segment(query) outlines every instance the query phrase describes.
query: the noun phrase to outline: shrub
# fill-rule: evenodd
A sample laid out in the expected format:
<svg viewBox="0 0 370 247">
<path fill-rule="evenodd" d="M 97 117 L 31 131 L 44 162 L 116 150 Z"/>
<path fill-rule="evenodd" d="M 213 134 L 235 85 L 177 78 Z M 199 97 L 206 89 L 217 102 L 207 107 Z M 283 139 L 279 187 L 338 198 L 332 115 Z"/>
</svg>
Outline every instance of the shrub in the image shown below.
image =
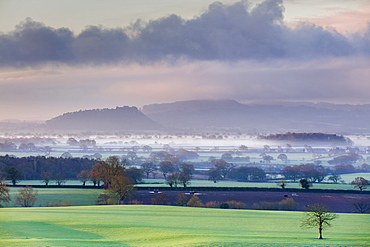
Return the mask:
<svg viewBox="0 0 370 247">
<path fill-rule="evenodd" d="M 182 206 L 186 206 L 189 200 L 189 197 L 184 194 L 178 194 L 177 197 L 177 205 Z"/>
<path fill-rule="evenodd" d="M 297 202 L 295 202 L 293 198 L 288 198 L 286 199 L 285 199 L 279 202 L 279 208 L 280 210 L 291 211 L 297 210 L 299 205 Z"/>
<path fill-rule="evenodd" d="M 200 200 L 198 196 L 194 195 L 193 195 L 189 201 L 188 200 L 187 206 L 192 207 L 202 207 L 203 205 L 202 201 Z"/>
<path fill-rule="evenodd" d="M 205 207 L 210 208 L 219 208 L 220 207 L 220 203 L 215 201 L 210 201 L 212 202 L 207 202 L 205 205 Z"/>
<path fill-rule="evenodd" d="M 151 199 L 152 206 L 153 205 L 167 205 L 171 204 L 171 203 L 169 199 L 166 194 L 162 193 L 158 193 L 158 195 L 154 198 Z"/>
<path fill-rule="evenodd" d="M 258 203 L 253 203 L 252 208 L 253 209 L 274 210 L 281 210 L 290 211 L 297 210 L 299 205 L 297 202 L 295 202 L 293 198 L 288 198 L 278 202 L 272 202 L 262 201 Z"/>
<path fill-rule="evenodd" d="M 228 209 L 229 208 L 229 204 L 225 202 L 223 203 L 221 203 L 220 206 L 221 209 Z"/>
<path fill-rule="evenodd" d="M 246 209 L 247 207 L 247 205 L 245 203 L 232 200 L 233 201 L 228 201 L 226 202 L 229 206 L 230 209 Z"/>
<path fill-rule="evenodd" d="M 32 207 L 37 199 L 37 191 L 34 191 L 32 187 L 31 186 L 27 186 L 19 189 L 19 193 L 17 194 L 16 195 L 16 200 L 15 205 L 19 205 L 23 207 Z"/>
</svg>

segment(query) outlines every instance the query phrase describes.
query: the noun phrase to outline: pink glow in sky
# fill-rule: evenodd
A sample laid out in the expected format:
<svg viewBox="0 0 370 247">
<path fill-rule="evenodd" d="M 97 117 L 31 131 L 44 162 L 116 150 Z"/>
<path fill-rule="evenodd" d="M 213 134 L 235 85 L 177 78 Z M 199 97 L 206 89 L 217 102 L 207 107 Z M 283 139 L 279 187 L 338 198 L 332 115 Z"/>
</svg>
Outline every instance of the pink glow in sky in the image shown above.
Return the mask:
<svg viewBox="0 0 370 247">
<path fill-rule="evenodd" d="M 111 1 L 107 4 L 100 1 L 77 1 L 4 0 L 0 2 L 0 59 L 0 119 L 46 120 L 68 111 L 77 111 L 81 109 L 106 108 L 128 105 L 142 106 L 146 104 L 198 99 L 233 99 L 244 103 L 274 101 L 304 101 L 361 104 L 370 102 L 370 0 L 349 1 L 322 0 L 318 1 L 288 0 L 281 4 L 275 0 L 248 2 L 227 1 L 209 6 L 213 1 L 156 1 L 143 0 L 137 1 Z M 129 25 L 139 18 L 145 20 L 138 25 Z M 94 28 L 84 28 L 90 25 L 102 25 Z M 21 21 L 23 24 L 14 29 Z M 25 21 L 29 16 L 32 20 Z M 130 37 L 133 32 L 136 36 Z"/>
</svg>

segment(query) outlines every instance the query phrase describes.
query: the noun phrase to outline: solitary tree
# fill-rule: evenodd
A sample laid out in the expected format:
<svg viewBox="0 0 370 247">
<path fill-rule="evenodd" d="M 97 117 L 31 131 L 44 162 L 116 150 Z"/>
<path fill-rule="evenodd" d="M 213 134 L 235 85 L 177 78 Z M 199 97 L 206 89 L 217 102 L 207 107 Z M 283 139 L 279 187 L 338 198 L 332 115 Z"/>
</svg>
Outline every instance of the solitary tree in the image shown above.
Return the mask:
<svg viewBox="0 0 370 247">
<path fill-rule="evenodd" d="M 370 202 L 359 201 L 359 202 L 352 203 L 353 207 L 354 207 L 352 211 L 361 213 L 365 213 L 370 211 Z"/>
<path fill-rule="evenodd" d="M 57 185 L 60 186 L 66 183 L 66 181 L 65 177 L 63 173 L 57 173 L 59 174 L 55 174 L 54 179 Z"/>
<path fill-rule="evenodd" d="M 133 193 L 134 193 L 135 189 L 133 186 L 133 182 L 127 177 L 123 175 L 115 175 L 115 176 L 111 178 L 111 182 L 109 185 L 108 189 L 111 193 L 112 194 L 118 198 L 117 203 L 119 206 L 121 202 L 122 201 L 128 198 L 132 197 Z"/>
<path fill-rule="evenodd" d="M 286 186 L 287 182 L 285 179 L 280 179 L 276 182 L 277 186 L 279 186 L 284 190 Z"/>
<path fill-rule="evenodd" d="M 96 182 L 103 181 L 105 186 L 103 187 L 108 188 L 112 181 L 112 178 L 119 175 L 125 176 L 124 167 L 118 158 L 114 156 L 111 156 L 106 159 L 106 161 L 101 161 L 97 164 L 93 165 L 91 169 L 89 174 L 89 178 Z"/>
<path fill-rule="evenodd" d="M 288 159 L 287 155 L 282 153 L 283 154 L 279 154 L 277 158 L 284 162 L 286 165 L 288 163 Z"/>
<path fill-rule="evenodd" d="M 37 199 L 37 191 L 34 191 L 32 187 L 31 186 L 27 186 L 19 189 L 19 193 L 17 194 L 16 195 L 16 200 L 15 204 L 18 205 L 25 207 L 32 207 Z"/>
<path fill-rule="evenodd" d="M 342 180 L 341 176 L 337 174 L 334 174 L 330 176 L 326 179 L 329 181 L 331 181 L 336 184 Z"/>
<path fill-rule="evenodd" d="M 10 202 L 11 200 L 9 193 L 9 189 L 1 180 L 0 183 L 0 207 L 3 207 L 1 203 L 3 202 L 6 203 Z"/>
<path fill-rule="evenodd" d="M 209 175 L 208 180 L 213 181 L 214 183 L 218 183 L 216 182 L 222 179 L 222 176 L 219 169 L 214 168 L 210 168 L 208 172 Z"/>
<path fill-rule="evenodd" d="M 52 181 L 53 176 L 51 172 L 42 172 L 40 176 L 42 180 L 45 184 L 47 187 L 50 181 L 51 179 Z"/>
<path fill-rule="evenodd" d="M 8 176 L 11 180 L 13 185 L 17 185 L 16 184 L 20 178 L 21 176 L 21 172 L 17 168 L 12 166 L 12 167 L 5 168 L 7 169 L 5 170 Z"/>
<path fill-rule="evenodd" d="M 367 188 L 370 184 L 369 181 L 362 177 L 356 177 L 355 180 L 352 181 L 351 184 L 354 185 L 354 188 L 359 188 L 361 192 L 362 191 Z"/>
<path fill-rule="evenodd" d="M 149 175 L 154 172 L 157 168 L 155 164 L 151 162 L 146 162 L 141 165 L 141 167 L 142 171 L 146 174 L 146 178 L 149 179 Z"/>
<path fill-rule="evenodd" d="M 136 184 L 142 181 L 143 174 L 141 170 L 135 167 L 131 167 L 125 170 L 126 175 L 132 182 Z"/>
<path fill-rule="evenodd" d="M 77 176 L 77 177 L 82 183 L 84 187 L 86 183 L 89 179 L 88 174 L 89 176 L 89 171 L 87 170 L 82 170 Z"/>
<path fill-rule="evenodd" d="M 300 182 L 301 187 L 305 189 L 309 189 L 312 185 L 313 184 L 309 181 L 305 179 L 300 179 L 299 184 Z"/>
<path fill-rule="evenodd" d="M 338 215 L 334 213 L 328 212 L 328 208 L 323 204 L 319 203 L 314 204 L 306 206 L 305 217 L 302 221 L 301 227 L 304 228 L 318 228 L 318 237 L 319 239 L 323 239 L 322 235 L 322 231 L 327 228 L 332 226 L 331 225 L 331 221 L 339 217 L 338 216 Z"/>
<path fill-rule="evenodd" d="M 175 171 L 175 167 L 173 163 L 169 161 L 162 161 L 160 164 L 159 170 L 161 171 L 165 179 L 167 178 L 167 174 L 169 173 L 173 173 Z"/>
<path fill-rule="evenodd" d="M 165 183 L 169 185 L 171 187 L 178 187 L 176 186 L 180 183 L 179 178 L 179 173 L 175 173 L 168 175 L 166 179 L 165 178 Z"/>
</svg>

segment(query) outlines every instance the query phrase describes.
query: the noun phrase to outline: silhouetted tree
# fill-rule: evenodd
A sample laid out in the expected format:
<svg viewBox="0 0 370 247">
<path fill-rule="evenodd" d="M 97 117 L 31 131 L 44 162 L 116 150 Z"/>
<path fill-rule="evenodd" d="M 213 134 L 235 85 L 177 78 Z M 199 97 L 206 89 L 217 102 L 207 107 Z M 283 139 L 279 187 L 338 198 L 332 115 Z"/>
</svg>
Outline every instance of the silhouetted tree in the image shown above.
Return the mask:
<svg viewBox="0 0 370 247">
<path fill-rule="evenodd" d="M 17 185 L 16 184 L 21 177 L 21 172 L 16 167 L 12 166 L 5 169 L 5 170 L 9 179 L 11 180 L 13 185 Z"/>
<path fill-rule="evenodd" d="M 300 182 L 301 187 L 305 189 L 309 189 L 312 185 L 313 184 L 309 181 L 305 179 L 300 179 L 299 184 Z"/>
<path fill-rule="evenodd" d="M 335 174 L 330 176 L 326 179 L 329 181 L 333 181 L 333 183 L 337 184 L 342 179 L 340 175 Z"/>
<path fill-rule="evenodd" d="M 57 185 L 60 186 L 66 183 L 66 180 L 64 174 L 60 172 L 61 173 L 58 173 L 54 175 L 54 179 Z"/>
<path fill-rule="evenodd" d="M 350 183 L 355 186 L 353 187 L 356 188 L 360 189 L 360 191 L 362 191 L 367 188 L 370 184 L 369 181 L 362 177 L 357 177 Z"/>
<path fill-rule="evenodd" d="M 286 154 L 279 154 L 277 158 L 284 162 L 285 164 L 288 163 L 288 158 Z"/>
<path fill-rule="evenodd" d="M 142 164 L 141 167 L 142 172 L 146 174 L 146 178 L 149 179 L 149 175 L 153 173 L 157 168 L 155 164 L 151 162 L 146 162 Z"/>
<path fill-rule="evenodd" d="M 142 180 L 143 175 L 141 170 L 135 167 L 131 167 L 125 170 L 126 175 L 132 182 L 136 184 L 137 183 L 141 182 Z"/>
<path fill-rule="evenodd" d="M 284 190 L 286 186 L 287 182 L 285 179 L 280 179 L 276 182 L 277 186 L 279 186 Z"/>
<path fill-rule="evenodd" d="M 175 171 L 175 167 L 173 163 L 169 161 L 162 161 L 161 163 L 160 161 L 159 169 L 162 173 L 165 179 L 166 179 L 167 174 L 172 173 Z"/>
<path fill-rule="evenodd" d="M 212 169 L 216 170 L 220 177 L 220 179 L 225 179 L 227 175 L 231 170 L 234 166 L 232 163 L 229 163 L 222 159 L 214 159 L 210 161 L 211 165 L 211 169 Z"/>
<path fill-rule="evenodd" d="M 89 171 L 87 170 L 82 170 L 77 176 L 77 178 L 81 181 L 83 186 L 85 186 L 86 183 L 89 179 L 88 174 L 89 176 Z"/>
<path fill-rule="evenodd" d="M 370 203 L 368 202 L 359 201 L 359 202 L 352 203 L 352 204 L 354 207 L 353 211 L 356 212 L 362 213 L 366 213 L 366 212 L 370 211 Z"/>
<path fill-rule="evenodd" d="M 210 168 L 208 172 L 208 176 L 209 174 L 208 180 L 213 181 L 214 183 L 218 183 L 216 182 L 222 179 L 222 177 L 219 169 L 214 168 Z"/>
<path fill-rule="evenodd" d="M 42 172 L 40 176 L 42 180 L 45 184 L 47 187 L 49 184 L 50 180 L 52 180 L 53 176 L 51 172 Z"/>
<path fill-rule="evenodd" d="M 171 187 L 177 187 L 177 186 L 179 183 L 179 173 L 171 173 L 173 174 L 169 174 L 165 180 L 165 183 L 169 185 Z"/>
</svg>

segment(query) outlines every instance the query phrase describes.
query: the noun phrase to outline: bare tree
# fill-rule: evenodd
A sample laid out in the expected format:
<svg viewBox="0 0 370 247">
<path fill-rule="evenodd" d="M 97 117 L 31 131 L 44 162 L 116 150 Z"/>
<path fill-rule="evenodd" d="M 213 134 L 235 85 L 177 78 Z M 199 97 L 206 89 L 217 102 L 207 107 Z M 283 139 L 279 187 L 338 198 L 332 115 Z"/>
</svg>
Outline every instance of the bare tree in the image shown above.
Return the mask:
<svg viewBox="0 0 370 247">
<path fill-rule="evenodd" d="M 66 183 L 66 181 L 65 177 L 63 173 L 59 173 L 55 175 L 54 178 L 55 181 L 58 186 L 60 186 Z"/>
<path fill-rule="evenodd" d="M 146 178 L 149 179 L 149 176 L 152 172 L 152 175 L 157 168 L 155 164 L 151 162 L 146 162 L 141 165 L 141 167 L 142 171 L 146 174 Z"/>
<path fill-rule="evenodd" d="M 323 204 L 319 203 L 314 203 L 316 204 L 308 205 L 306 208 L 305 214 L 305 218 L 303 219 L 301 227 L 304 228 L 318 228 L 318 237 L 319 239 L 323 239 L 322 235 L 322 231 L 327 228 L 332 226 L 331 221 L 339 217 L 338 216 L 338 215 L 334 213 L 328 212 L 328 208 Z"/>
<path fill-rule="evenodd" d="M 16 195 L 16 200 L 15 204 L 24 207 L 32 207 L 37 199 L 37 191 L 34 191 L 32 187 L 31 186 L 27 186 L 19 189 L 19 193 L 17 194 Z"/>
<path fill-rule="evenodd" d="M 51 172 L 43 172 L 40 176 L 42 180 L 45 184 L 45 186 L 49 186 L 48 185 L 50 181 L 51 179 L 52 181 L 53 176 Z"/>
<path fill-rule="evenodd" d="M 366 213 L 370 211 L 370 203 L 368 202 L 359 201 L 359 202 L 352 203 L 352 204 L 354 207 L 353 211 L 356 212 L 362 213 Z"/>
<path fill-rule="evenodd" d="M 280 179 L 276 182 L 277 186 L 278 186 L 282 188 L 284 190 L 287 184 L 287 181 L 284 179 Z"/>
<path fill-rule="evenodd" d="M 7 203 L 11 201 L 11 199 L 9 193 L 9 189 L 2 180 L 1 182 L 0 180 L 0 207 L 3 207 L 1 203 L 2 202 Z"/>
</svg>

